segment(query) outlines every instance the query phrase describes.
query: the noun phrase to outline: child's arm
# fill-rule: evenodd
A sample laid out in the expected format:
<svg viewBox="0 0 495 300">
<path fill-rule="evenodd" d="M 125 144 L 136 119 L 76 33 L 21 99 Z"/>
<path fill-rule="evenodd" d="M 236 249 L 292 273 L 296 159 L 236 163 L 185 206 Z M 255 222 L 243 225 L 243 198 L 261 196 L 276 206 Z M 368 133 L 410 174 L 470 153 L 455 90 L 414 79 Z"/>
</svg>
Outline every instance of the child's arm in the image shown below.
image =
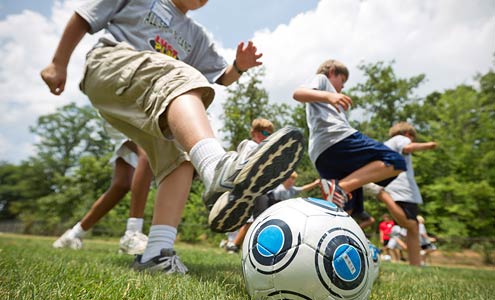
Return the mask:
<svg viewBox="0 0 495 300">
<path fill-rule="evenodd" d="M 419 143 L 413 142 L 403 147 L 402 152 L 402 153 L 407 154 L 418 151 L 423 151 L 427 150 L 434 149 L 437 147 L 437 143 L 435 142 L 429 142 Z"/>
<path fill-rule="evenodd" d="M 239 43 L 237 49 L 236 54 L 236 58 L 232 65 L 229 65 L 225 71 L 222 75 L 217 81 L 217 83 L 222 85 L 227 86 L 238 80 L 242 74 L 252 67 L 258 66 L 263 63 L 257 60 L 262 57 L 262 53 L 256 53 L 257 49 L 250 40 L 244 48 L 244 42 Z"/>
<path fill-rule="evenodd" d="M 305 192 L 310 190 L 316 187 L 320 184 L 320 179 L 317 179 L 311 183 L 304 185 L 301 187 L 302 191 Z"/>
<path fill-rule="evenodd" d="M 346 95 L 338 93 L 334 93 L 326 91 L 317 90 L 308 88 L 301 87 L 297 88 L 293 94 L 293 98 L 298 101 L 303 103 L 310 102 L 320 102 L 327 103 L 332 105 L 336 108 L 339 113 L 340 111 L 339 106 L 341 106 L 344 110 L 348 110 L 352 104 L 351 98 Z"/>
<path fill-rule="evenodd" d="M 41 71 L 41 76 L 50 89 L 51 93 L 59 96 L 64 90 L 67 74 L 67 66 L 71 56 L 75 48 L 90 28 L 88 23 L 76 13 L 74 13 L 67 25 L 60 40 L 51 63 Z"/>
</svg>

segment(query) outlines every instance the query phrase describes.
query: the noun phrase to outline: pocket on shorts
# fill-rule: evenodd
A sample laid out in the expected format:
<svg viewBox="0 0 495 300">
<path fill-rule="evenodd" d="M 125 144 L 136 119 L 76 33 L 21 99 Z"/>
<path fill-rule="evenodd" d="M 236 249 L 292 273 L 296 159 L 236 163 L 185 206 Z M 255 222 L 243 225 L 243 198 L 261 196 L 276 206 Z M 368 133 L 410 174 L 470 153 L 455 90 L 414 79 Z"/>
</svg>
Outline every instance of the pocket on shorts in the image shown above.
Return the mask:
<svg viewBox="0 0 495 300">
<path fill-rule="evenodd" d="M 135 59 L 129 64 L 124 67 L 117 81 L 116 86 L 115 95 L 121 95 L 129 88 L 136 73 L 139 69 L 142 64 L 146 63 L 149 59 L 149 55 L 141 55 Z"/>
</svg>

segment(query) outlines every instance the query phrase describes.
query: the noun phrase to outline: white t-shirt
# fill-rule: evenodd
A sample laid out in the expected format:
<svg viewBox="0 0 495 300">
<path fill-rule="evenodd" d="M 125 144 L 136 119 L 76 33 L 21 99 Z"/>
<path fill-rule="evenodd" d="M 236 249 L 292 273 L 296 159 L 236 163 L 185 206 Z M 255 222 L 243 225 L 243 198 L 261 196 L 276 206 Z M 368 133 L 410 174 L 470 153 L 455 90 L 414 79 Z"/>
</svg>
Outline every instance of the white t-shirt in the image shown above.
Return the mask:
<svg viewBox="0 0 495 300">
<path fill-rule="evenodd" d="M 407 136 L 397 135 L 383 143 L 393 150 L 402 154 L 406 163 L 407 171 L 399 173 L 398 177 L 385 187 L 385 191 L 387 191 L 395 201 L 399 201 L 422 204 L 423 202 L 419 189 L 414 177 L 414 170 L 413 170 L 411 154 L 404 154 L 402 151 L 405 146 L 411 143 L 411 141 Z"/>
<path fill-rule="evenodd" d="M 98 43 L 106 45 L 113 45 L 124 41 L 130 44 L 137 50 L 148 50 L 163 53 L 186 63 L 197 69 L 207 78 L 210 83 L 214 83 L 224 72 L 228 64 L 218 52 L 213 42 L 203 27 L 178 10 L 169 0 L 115 0 L 111 1 L 100 0 L 86 1 L 75 11 L 90 24 L 90 34 L 105 29 L 104 35 Z"/>
<path fill-rule="evenodd" d="M 351 127 L 344 112 L 344 109 L 340 109 L 340 114 L 333 105 L 319 102 L 306 103 L 306 116 L 310 134 L 309 139 L 309 155 L 312 162 L 315 163 L 320 154 L 333 145 L 358 131 Z M 307 84 L 303 86 L 312 89 L 336 93 L 335 89 L 327 77 L 322 74 L 318 74 Z"/>
<path fill-rule="evenodd" d="M 423 234 L 427 234 L 426 228 L 424 224 L 423 223 L 419 223 L 419 228 L 420 240 L 420 244 L 421 246 L 425 245 L 430 244 L 430 240 L 424 236 L 423 235 Z"/>
</svg>

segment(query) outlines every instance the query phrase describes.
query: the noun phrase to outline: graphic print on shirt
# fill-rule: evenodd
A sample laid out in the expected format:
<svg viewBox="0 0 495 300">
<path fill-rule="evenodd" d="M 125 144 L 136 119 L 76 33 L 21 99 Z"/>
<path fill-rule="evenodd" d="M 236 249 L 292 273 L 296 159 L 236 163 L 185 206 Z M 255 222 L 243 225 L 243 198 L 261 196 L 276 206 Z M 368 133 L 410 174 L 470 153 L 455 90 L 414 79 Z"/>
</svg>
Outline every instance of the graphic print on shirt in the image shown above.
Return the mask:
<svg viewBox="0 0 495 300">
<path fill-rule="evenodd" d="M 160 5 L 159 0 L 155 0 L 152 4 L 149 12 L 145 17 L 144 21 L 149 24 L 159 29 L 163 32 L 163 36 L 157 35 L 148 41 L 151 47 L 156 51 L 167 55 L 176 59 L 181 60 L 189 53 L 191 53 L 192 45 L 185 40 L 177 31 L 170 27 L 173 16 L 172 12 L 167 7 Z"/>
</svg>

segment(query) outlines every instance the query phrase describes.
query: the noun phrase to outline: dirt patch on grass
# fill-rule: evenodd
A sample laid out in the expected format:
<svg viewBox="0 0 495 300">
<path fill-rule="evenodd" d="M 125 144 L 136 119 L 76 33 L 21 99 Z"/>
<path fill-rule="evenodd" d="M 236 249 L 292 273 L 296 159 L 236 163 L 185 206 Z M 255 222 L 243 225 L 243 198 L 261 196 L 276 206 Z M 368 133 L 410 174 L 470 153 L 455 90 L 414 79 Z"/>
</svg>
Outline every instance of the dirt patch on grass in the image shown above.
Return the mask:
<svg viewBox="0 0 495 300">
<path fill-rule="evenodd" d="M 471 250 L 453 251 L 449 251 L 437 250 L 429 255 L 427 262 L 428 265 L 442 265 L 455 266 L 480 267 L 484 268 L 495 269 L 495 265 L 488 265 L 484 263 L 482 255 L 479 253 Z"/>
</svg>

